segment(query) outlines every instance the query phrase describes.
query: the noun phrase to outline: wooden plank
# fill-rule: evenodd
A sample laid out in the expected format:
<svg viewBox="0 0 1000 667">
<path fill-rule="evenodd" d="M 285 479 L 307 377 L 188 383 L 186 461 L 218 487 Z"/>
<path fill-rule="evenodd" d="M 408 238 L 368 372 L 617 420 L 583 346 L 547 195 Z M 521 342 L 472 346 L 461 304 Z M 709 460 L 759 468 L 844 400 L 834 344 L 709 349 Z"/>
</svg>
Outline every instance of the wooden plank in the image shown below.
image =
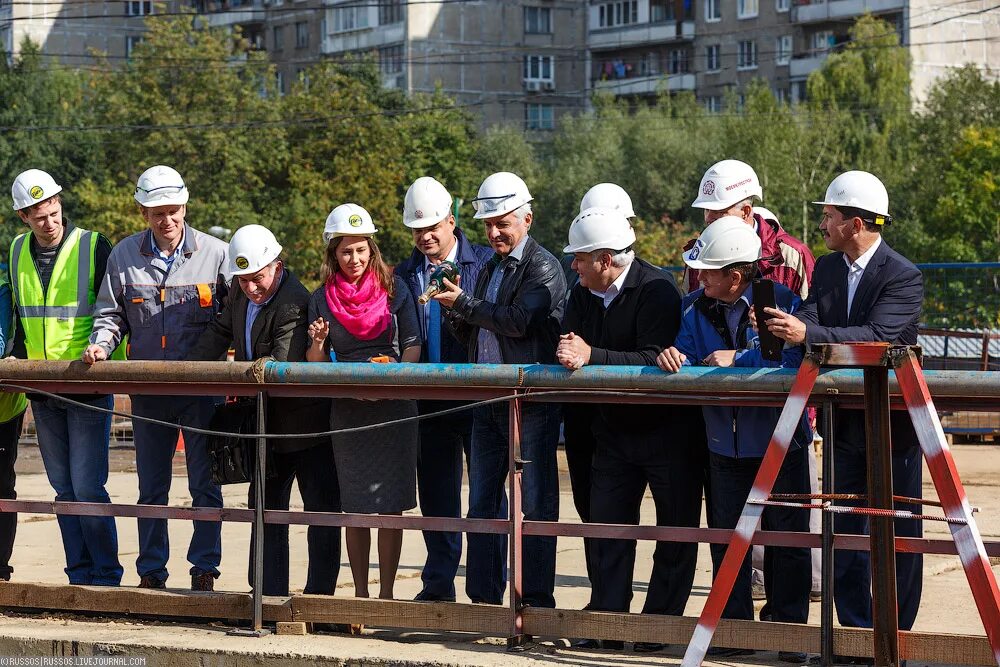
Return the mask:
<svg viewBox="0 0 1000 667">
<path fill-rule="evenodd" d="M 507 636 L 510 625 L 509 609 L 501 606 L 454 603 L 413 602 L 409 601 L 351 598 L 340 598 L 316 595 L 296 595 L 291 598 L 293 620 L 299 621 L 354 624 L 360 623 L 376 627 L 472 632 L 501 637 Z"/>
<path fill-rule="evenodd" d="M 307 634 L 306 623 L 304 622 L 276 622 L 276 635 L 299 635 L 303 636 Z"/>
<path fill-rule="evenodd" d="M 697 623 L 697 618 L 554 609 L 530 608 L 523 611 L 525 633 L 541 636 L 659 642 L 686 646 Z M 806 625 L 722 619 L 716 631 L 712 645 L 772 651 L 797 651 L 818 653 L 820 649 L 819 627 Z M 917 661 L 966 665 L 993 665 L 993 656 L 986 636 L 945 634 L 918 632 L 900 632 L 900 656 Z M 834 631 L 834 651 L 840 655 L 867 656 L 872 655 L 872 633 L 870 629 L 837 627 Z"/>
</svg>

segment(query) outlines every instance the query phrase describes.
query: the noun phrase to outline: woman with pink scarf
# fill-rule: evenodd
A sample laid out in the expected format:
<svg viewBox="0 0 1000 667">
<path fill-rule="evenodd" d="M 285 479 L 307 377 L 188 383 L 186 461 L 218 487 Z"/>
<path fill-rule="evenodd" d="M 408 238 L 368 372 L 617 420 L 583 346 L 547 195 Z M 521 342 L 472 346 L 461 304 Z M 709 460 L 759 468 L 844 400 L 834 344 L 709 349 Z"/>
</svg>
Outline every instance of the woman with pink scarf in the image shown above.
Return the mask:
<svg viewBox="0 0 1000 667">
<path fill-rule="evenodd" d="M 306 354 L 307 361 L 369 362 L 374 360 L 396 362 L 417 362 L 420 356 L 421 332 L 414 299 L 402 279 L 395 278 L 383 260 L 373 237 L 376 231 L 369 212 L 355 204 L 344 204 L 335 208 L 327 218 L 323 239 L 328 244 L 322 269 L 323 284 L 310 297 L 308 311 L 310 346 Z M 416 506 L 416 476 L 418 433 L 416 421 L 400 425 L 331 437 L 344 512 L 397 515 Z M 343 429 L 391 421 L 418 414 L 415 400 L 363 400 L 334 398 L 330 421 L 331 429 Z M 381 599 L 391 599 L 402 545 L 402 530 L 379 528 L 377 542 Z M 346 543 L 357 597 L 369 598 L 368 571 L 371 537 L 369 528 L 346 528 Z"/>
</svg>

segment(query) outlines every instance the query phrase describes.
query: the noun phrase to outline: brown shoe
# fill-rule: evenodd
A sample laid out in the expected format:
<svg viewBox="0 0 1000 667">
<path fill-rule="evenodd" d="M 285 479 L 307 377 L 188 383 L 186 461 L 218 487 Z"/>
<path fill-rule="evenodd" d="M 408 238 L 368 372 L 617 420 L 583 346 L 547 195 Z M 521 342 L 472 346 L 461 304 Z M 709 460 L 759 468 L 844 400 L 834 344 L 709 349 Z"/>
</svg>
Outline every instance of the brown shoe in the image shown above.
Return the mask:
<svg viewBox="0 0 1000 667">
<path fill-rule="evenodd" d="M 165 589 L 165 581 L 152 575 L 143 575 L 140 579 L 139 588 L 158 589 Z"/>
<path fill-rule="evenodd" d="M 191 590 L 196 591 L 213 591 L 215 576 L 210 573 L 199 573 L 201 574 L 192 575 L 191 582 Z"/>
</svg>

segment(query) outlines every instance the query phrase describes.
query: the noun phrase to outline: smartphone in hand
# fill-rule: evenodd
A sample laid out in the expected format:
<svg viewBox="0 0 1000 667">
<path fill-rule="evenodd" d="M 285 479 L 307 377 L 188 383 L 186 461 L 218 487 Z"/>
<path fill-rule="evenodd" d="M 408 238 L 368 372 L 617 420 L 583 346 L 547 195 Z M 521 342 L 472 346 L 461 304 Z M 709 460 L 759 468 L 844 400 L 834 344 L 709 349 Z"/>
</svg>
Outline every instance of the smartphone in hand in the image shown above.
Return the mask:
<svg viewBox="0 0 1000 667">
<path fill-rule="evenodd" d="M 756 319 L 762 358 L 771 361 L 780 361 L 783 347 L 784 341 L 770 332 L 765 324 L 768 318 L 764 311 L 765 308 L 776 308 L 776 304 L 773 281 L 766 279 L 755 279 L 752 284 L 753 305 Z"/>
</svg>

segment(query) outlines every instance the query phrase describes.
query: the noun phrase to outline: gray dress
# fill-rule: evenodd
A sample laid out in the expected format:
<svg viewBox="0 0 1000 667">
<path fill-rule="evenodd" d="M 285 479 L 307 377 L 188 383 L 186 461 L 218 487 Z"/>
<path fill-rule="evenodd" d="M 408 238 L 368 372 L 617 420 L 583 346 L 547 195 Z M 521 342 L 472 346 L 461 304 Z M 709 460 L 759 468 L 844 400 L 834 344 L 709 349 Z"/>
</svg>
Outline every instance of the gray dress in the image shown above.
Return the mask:
<svg viewBox="0 0 1000 667">
<path fill-rule="evenodd" d="M 397 513 L 416 507 L 416 471 L 418 447 L 418 429 L 416 422 L 349 434 L 331 436 L 343 511 L 357 513 Z M 392 319 L 385 332 L 371 341 L 356 340 L 333 316 L 327 304 L 323 286 L 314 291 L 310 298 L 308 310 L 308 322 L 322 316 L 330 325 L 326 350 L 333 349 L 337 362 L 368 362 L 371 357 L 386 355 L 398 361 L 403 350 L 422 343 L 415 302 L 406 284 L 400 278 L 395 278 L 394 297 L 389 305 Z M 333 400 L 330 421 L 331 429 L 342 429 L 379 423 L 417 415 L 416 400 L 387 400 L 367 401 L 342 398 Z"/>
</svg>

